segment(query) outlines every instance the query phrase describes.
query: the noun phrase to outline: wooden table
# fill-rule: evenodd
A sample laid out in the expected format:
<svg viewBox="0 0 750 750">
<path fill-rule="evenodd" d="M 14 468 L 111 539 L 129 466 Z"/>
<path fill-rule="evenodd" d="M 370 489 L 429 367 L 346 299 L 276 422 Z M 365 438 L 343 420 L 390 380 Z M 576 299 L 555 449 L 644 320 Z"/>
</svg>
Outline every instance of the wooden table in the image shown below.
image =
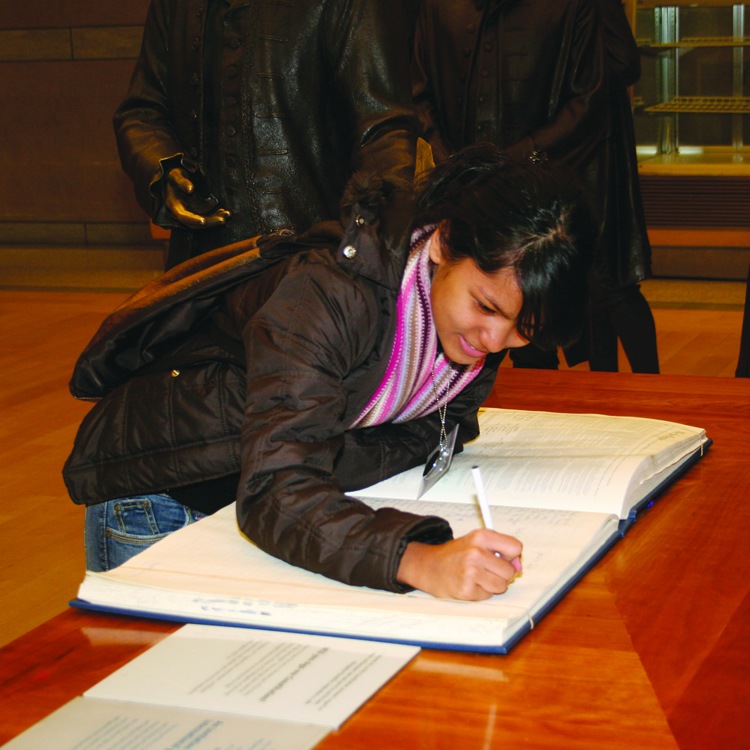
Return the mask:
<svg viewBox="0 0 750 750">
<path fill-rule="evenodd" d="M 746 747 L 750 732 L 750 379 L 502 370 L 489 405 L 520 408 L 651 416 L 704 426 L 714 443 L 707 456 L 645 513 L 624 538 L 508 657 L 426 650 L 355 715 L 319 745 L 323 750 L 369 748 L 479 749 L 512 747 L 549 748 L 694 748 L 698 750 Z M 0 743 L 14 736 L 174 630 L 173 624 L 71 611 L 62 614 L 0 650 Z"/>
</svg>

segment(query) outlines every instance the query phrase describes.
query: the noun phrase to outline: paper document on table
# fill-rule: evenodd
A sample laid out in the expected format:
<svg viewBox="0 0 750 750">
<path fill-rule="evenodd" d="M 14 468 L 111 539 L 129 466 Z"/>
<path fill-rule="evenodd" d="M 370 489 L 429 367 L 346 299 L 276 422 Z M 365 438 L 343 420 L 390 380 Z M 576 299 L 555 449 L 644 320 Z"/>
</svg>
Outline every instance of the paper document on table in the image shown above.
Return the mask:
<svg viewBox="0 0 750 750">
<path fill-rule="evenodd" d="M 419 647 L 322 636 L 203 625 L 186 625 L 121 668 L 86 692 L 85 697 L 192 708 L 279 720 L 313 724 L 336 728 L 419 652 Z"/>
<path fill-rule="evenodd" d="M 2 750 L 177 750 L 281 750 L 311 750 L 329 733 L 327 728 L 312 725 L 289 723 L 170 707 L 107 701 L 78 697 L 51 714 L 2 747 Z"/>
<path fill-rule="evenodd" d="M 3 747 L 9 750 L 38 750 L 43 747 L 58 750 L 183 750 L 310 750 L 332 729 L 337 728 L 420 651 L 414 646 L 320 636 L 208 625 L 186 625 L 155 645 L 88 690 L 83 697 L 75 699 Z"/>
</svg>

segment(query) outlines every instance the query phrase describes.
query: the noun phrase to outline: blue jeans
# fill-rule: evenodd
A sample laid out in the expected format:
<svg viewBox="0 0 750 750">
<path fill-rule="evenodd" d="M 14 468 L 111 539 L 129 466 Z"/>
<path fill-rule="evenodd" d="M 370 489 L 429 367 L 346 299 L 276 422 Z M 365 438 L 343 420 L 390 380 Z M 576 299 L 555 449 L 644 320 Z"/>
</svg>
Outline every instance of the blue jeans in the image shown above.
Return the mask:
<svg viewBox="0 0 750 750">
<path fill-rule="evenodd" d="M 198 520 L 206 515 L 181 504 L 167 494 L 151 494 L 111 500 L 86 507 L 84 536 L 87 570 L 100 572 L 115 568 L 172 532 Z"/>
</svg>

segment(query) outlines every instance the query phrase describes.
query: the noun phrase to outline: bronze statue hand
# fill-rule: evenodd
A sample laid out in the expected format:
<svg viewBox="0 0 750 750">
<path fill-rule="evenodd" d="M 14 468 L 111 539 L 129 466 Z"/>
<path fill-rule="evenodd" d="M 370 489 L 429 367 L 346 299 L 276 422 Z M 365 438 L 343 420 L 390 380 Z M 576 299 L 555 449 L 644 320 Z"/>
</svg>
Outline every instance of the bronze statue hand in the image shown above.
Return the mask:
<svg viewBox="0 0 750 750">
<path fill-rule="evenodd" d="M 196 185 L 185 170 L 180 167 L 174 167 L 167 175 L 165 195 L 165 203 L 167 208 L 177 221 L 189 228 L 196 230 L 213 228 L 224 224 L 231 216 L 231 212 L 219 206 L 216 197 L 209 193 L 201 194 L 196 190 Z"/>
</svg>

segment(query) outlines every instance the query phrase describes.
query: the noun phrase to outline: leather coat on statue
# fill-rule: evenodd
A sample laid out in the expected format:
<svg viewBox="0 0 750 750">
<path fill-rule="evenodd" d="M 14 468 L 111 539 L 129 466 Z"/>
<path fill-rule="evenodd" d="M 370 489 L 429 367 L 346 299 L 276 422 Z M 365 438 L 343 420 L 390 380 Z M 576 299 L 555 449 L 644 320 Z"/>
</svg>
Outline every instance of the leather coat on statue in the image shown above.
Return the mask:
<svg viewBox="0 0 750 750">
<path fill-rule="evenodd" d="M 437 163 L 467 144 L 485 140 L 498 144 L 515 159 L 540 158 L 573 167 L 588 188 L 601 224 L 599 252 L 595 264 L 599 277 L 614 287 L 643 279 L 650 263 L 638 190 L 631 115 L 622 109 L 627 96 L 621 82 L 632 83 L 639 75 L 638 51 L 618 0 L 422 0 L 417 26 L 412 71 L 413 96 L 425 139 L 430 143 Z M 627 157 L 621 140 L 629 138 Z"/>
<path fill-rule="evenodd" d="M 240 529 L 264 550 L 288 562 L 352 584 L 402 591 L 406 588 L 395 580 L 399 562 L 408 541 L 443 542 L 452 537 L 446 521 L 387 509 L 374 510 L 345 494 L 422 463 L 438 443 L 442 424 L 437 411 L 408 422 L 350 429 L 384 377 L 396 331 L 396 304 L 408 248 L 389 252 L 378 238 L 379 214 L 368 199 L 354 203 L 353 219 L 346 234 L 338 223 L 328 221 L 301 237 L 279 236 L 217 249 L 168 271 L 109 316 L 77 362 L 70 386 L 75 396 L 99 401 L 83 420 L 63 475 L 73 500 L 88 504 L 144 492 L 166 491 L 184 503 L 184 489 L 202 485 L 202 498 L 213 497 L 228 476 L 233 488 L 222 504 L 236 500 Z M 489 355 L 481 373 L 447 406 L 446 426 L 460 425 L 458 446 L 478 435 L 477 411 L 494 383 L 501 355 Z"/>
<path fill-rule="evenodd" d="M 640 53 L 621 4 L 620 0 L 599 0 L 604 32 L 606 63 L 608 78 L 607 135 L 596 161 L 598 172 L 595 178 L 595 185 L 601 185 L 600 201 L 601 237 L 599 258 L 596 269 L 603 286 L 615 289 L 644 280 L 651 275 L 651 247 L 649 241 L 640 188 L 634 127 L 630 97 L 627 89 L 639 80 L 641 72 Z"/>
<path fill-rule="evenodd" d="M 114 126 L 123 169 L 134 183 L 138 201 L 157 224 L 172 229 L 169 266 L 210 249 L 283 228 L 303 231 L 315 223 L 339 217 L 339 202 L 349 176 L 359 169 L 380 174 L 389 183 L 413 178 L 417 130 L 409 96 L 407 38 L 392 31 L 401 14 L 401 0 L 296 0 L 280 3 L 239 0 L 152 0 L 145 26 L 142 48 L 126 98 L 115 113 Z M 210 193 L 233 215 L 225 226 L 194 232 L 177 223 L 164 206 L 163 174 L 178 165 L 192 173 L 202 192 Z"/>
<path fill-rule="evenodd" d="M 450 1 L 423 0 L 418 21 L 414 61 L 413 92 L 421 122 L 438 161 L 467 144 L 487 140 L 507 149 L 514 156 L 525 157 L 535 150 L 546 153 L 551 160 L 579 165 L 587 161 L 601 137 L 601 125 L 596 116 L 605 91 L 603 56 L 596 9 L 589 0 L 558 0 L 554 2 L 530 2 L 519 0 Z"/>
</svg>

